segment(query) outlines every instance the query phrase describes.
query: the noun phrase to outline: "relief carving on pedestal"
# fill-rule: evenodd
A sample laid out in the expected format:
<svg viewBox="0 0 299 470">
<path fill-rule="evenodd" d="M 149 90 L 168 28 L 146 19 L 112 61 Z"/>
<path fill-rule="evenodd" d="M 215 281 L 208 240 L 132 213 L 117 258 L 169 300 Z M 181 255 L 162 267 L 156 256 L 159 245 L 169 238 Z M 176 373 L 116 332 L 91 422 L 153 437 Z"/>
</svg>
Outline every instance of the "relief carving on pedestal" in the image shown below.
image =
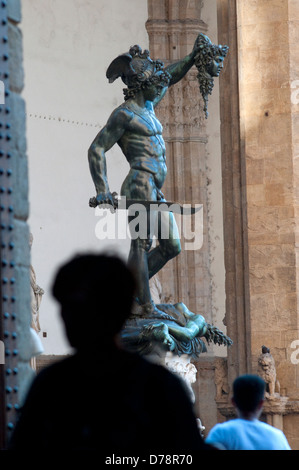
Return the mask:
<svg viewBox="0 0 299 470">
<path fill-rule="evenodd" d="M 227 401 L 228 393 L 229 395 L 228 375 L 227 366 L 227 361 L 221 358 L 216 358 L 215 361 L 215 377 L 216 395 L 215 400 L 218 401 Z"/>
</svg>

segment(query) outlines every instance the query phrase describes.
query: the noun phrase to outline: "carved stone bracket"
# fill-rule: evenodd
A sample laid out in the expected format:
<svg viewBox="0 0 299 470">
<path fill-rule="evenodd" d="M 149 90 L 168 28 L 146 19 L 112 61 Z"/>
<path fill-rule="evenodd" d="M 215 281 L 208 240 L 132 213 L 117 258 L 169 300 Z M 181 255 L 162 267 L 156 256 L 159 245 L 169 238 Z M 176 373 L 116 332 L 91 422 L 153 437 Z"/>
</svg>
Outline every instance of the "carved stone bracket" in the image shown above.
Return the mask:
<svg viewBox="0 0 299 470">
<path fill-rule="evenodd" d="M 268 416 L 284 416 L 290 414 L 299 414 L 299 401 L 290 400 L 289 397 L 278 397 L 270 400 L 266 400 L 263 409 L 263 415 Z M 230 419 L 236 416 L 235 410 L 232 404 L 227 401 L 225 404 L 223 401 L 217 401 L 217 408 L 221 415 L 229 419 Z"/>
</svg>

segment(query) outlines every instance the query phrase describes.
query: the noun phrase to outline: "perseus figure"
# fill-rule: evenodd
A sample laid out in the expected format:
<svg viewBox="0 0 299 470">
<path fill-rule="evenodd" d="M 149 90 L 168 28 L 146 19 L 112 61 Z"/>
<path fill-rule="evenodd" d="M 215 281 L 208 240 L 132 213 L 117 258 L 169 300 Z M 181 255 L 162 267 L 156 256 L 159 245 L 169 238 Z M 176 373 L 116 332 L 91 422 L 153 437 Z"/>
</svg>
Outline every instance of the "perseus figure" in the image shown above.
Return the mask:
<svg viewBox="0 0 299 470">
<path fill-rule="evenodd" d="M 156 204 L 166 202 L 162 190 L 167 171 L 165 150 L 165 143 L 162 136 L 162 126 L 155 113 L 155 108 L 162 99 L 170 86 L 174 85 L 184 77 L 193 65 L 197 66 L 200 90 L 204 100 L 207 117 L 207 96 L 211 93 L 213 78 L 219 76 L 228 49 L 227 46 L 214 45 L 206 35 L 199 34 L 191 53 L 181 60 L 166 67 L 158 60 L 152 60 L 147 50 L 143 51 L 138 45 L 131 47 L 128 53 L 122 54 L 112 61 L 105 74 L 111 83 L 120 77 L 127 87 L 124 91 L 124 102 L 113 111 L 106 124 L 97 135 L 89 149 L 88 155 L 91 175 L 96 189 L 95 205 L 110 204 L 116 208 L 116 201 L 109 187 L 106 168 L 106 152 L 117 143 L 131 167 L 121 187 L 121 196 L 125 196 L 127 200 L 151 201 Z M 149 284 L 149 279 L 153 276 L 170 260 L 178 255 L 181 249 L 177 225 L 173 213 L 162 211 L 160 223 L 169 225 L 169 238 L 158 237 L 156 246 L 152 249 L 152 235 L 150 231 L 151 223 L 147 224 L 147 237 L 132 237 L 128 263 L 134 267 L 137 274 L 139 287 L 136 299 L 140 315 L 167 318 L 167 314 L 159 309 L 152 300 Z"/>
</svg>

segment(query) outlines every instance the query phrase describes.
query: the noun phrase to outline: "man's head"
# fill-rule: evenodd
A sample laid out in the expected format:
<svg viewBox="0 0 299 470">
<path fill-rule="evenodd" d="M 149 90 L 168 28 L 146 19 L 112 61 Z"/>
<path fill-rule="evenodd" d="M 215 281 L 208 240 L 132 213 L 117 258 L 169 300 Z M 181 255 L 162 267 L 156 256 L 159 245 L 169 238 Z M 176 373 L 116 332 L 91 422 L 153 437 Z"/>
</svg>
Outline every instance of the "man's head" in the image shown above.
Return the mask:
<svg viewBox="0 0 299 470">
<path fill-rule="evenodd" d="M 135 292 L 135 277 L 122 260 L 115 255 L 91 254 L 82 254 L 74 257 L 59 269 L 55 278 L 52 291 L 54 296 L 61 306 L 61 313 L 65 326 L 67 335 L 71 345 L 76 348 L 81 349 L 96 342 L 100 348 L 100 343 L 109 343 L 120 330 L 130 314 Z"/>
<path fill-rule="evenodd" d="M 247 415 L 258 413 L 260 412 L 263 404 L 264 398 L 265 388 L 265 384 L 264 380 L 260 377 L 256 375 L 242 375 L 235 380 L 233 384 L 233 398 L 232 400 L 234 405 L 242 414 Z"/>
<path fill-rule="evenodd" d="M 205 34 L 200 33 L 197 38 L 195 45 L 195 48 L 197 51 L 195 58 L 195 63 L 197 67 L 201 69 L 207 73 L 212 77 L 219 76 L 220 70 L 214 67 L 215 63 L 221 65 L 228 52 L 228 46 L 224 45 L 219 45 L 213 44 L 209 38 Z"/>
<path fill-rule="evenodd" d="M 170 79 L 170 75 L 165 71 L 163 62 L 156 60 L 155 61 L 150 58 L 148 49 L 144 51 L 137 45 L 131 47 L 128 53 L 122 54 L 112 61 L 107 70 L 106 75 L 110 83 L 121 77 L 122 81 L 126 84 L 128 88 L 124 89 L 125 99 L 128 99 L 135 96 L 136 93 L 150 87 L 163 87 L 168 86 Z"/>
<path fill-rule="evenodd" d="M 201 32 L 198 36 L 194 47 L 196 52 L 195 57 L 195 65 L 198 71 L 198 76 L 197 76 L 201 92 L 204 102 L 204 111 L 207 119 L 208 115 L 207 106 L 208 108 L 208 97 L 212 92 L 214 85 L 214 78 L 219 76 L 223 66 L 224 59 L 228 52 L 228 46 L 224 45 L 214 45 L 209 38 Z"/>
</svg>

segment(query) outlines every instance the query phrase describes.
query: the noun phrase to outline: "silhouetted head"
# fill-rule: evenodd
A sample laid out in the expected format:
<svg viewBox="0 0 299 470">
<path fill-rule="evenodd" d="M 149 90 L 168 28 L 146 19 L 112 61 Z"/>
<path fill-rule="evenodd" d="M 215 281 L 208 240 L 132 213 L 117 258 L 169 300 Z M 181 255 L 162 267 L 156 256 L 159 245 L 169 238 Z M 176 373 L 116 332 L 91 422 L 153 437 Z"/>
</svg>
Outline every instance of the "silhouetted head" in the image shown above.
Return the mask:
<svg viewBox="0 0 299 470">
<path fill-rule="evenodd" d="M 235 380 L 233 384 L 233 400 L 238 409 L 243 412 L 247 413 L 251 413 L 257 410 L 260 406 L 264 399 L 265 387 L 266 384 L 262 378 L 256 375 L 242 375 Z"/>
<path fill-rule="evenodd" d="M 76 256 L 59 269 L 55 278 L 52 291 L 54 296 L 61 305 L 61 314 L 65 325 L 67 336 L 71 345 L 77 349 L 88 348 L 98 345 L 111 343 L 116 334 L 120 331 L 125 321 L 130 315 L 136 286 L 134 274 L 121 259 L 114 255 L 92 254 L 83 254 Z"/>
</svg>

